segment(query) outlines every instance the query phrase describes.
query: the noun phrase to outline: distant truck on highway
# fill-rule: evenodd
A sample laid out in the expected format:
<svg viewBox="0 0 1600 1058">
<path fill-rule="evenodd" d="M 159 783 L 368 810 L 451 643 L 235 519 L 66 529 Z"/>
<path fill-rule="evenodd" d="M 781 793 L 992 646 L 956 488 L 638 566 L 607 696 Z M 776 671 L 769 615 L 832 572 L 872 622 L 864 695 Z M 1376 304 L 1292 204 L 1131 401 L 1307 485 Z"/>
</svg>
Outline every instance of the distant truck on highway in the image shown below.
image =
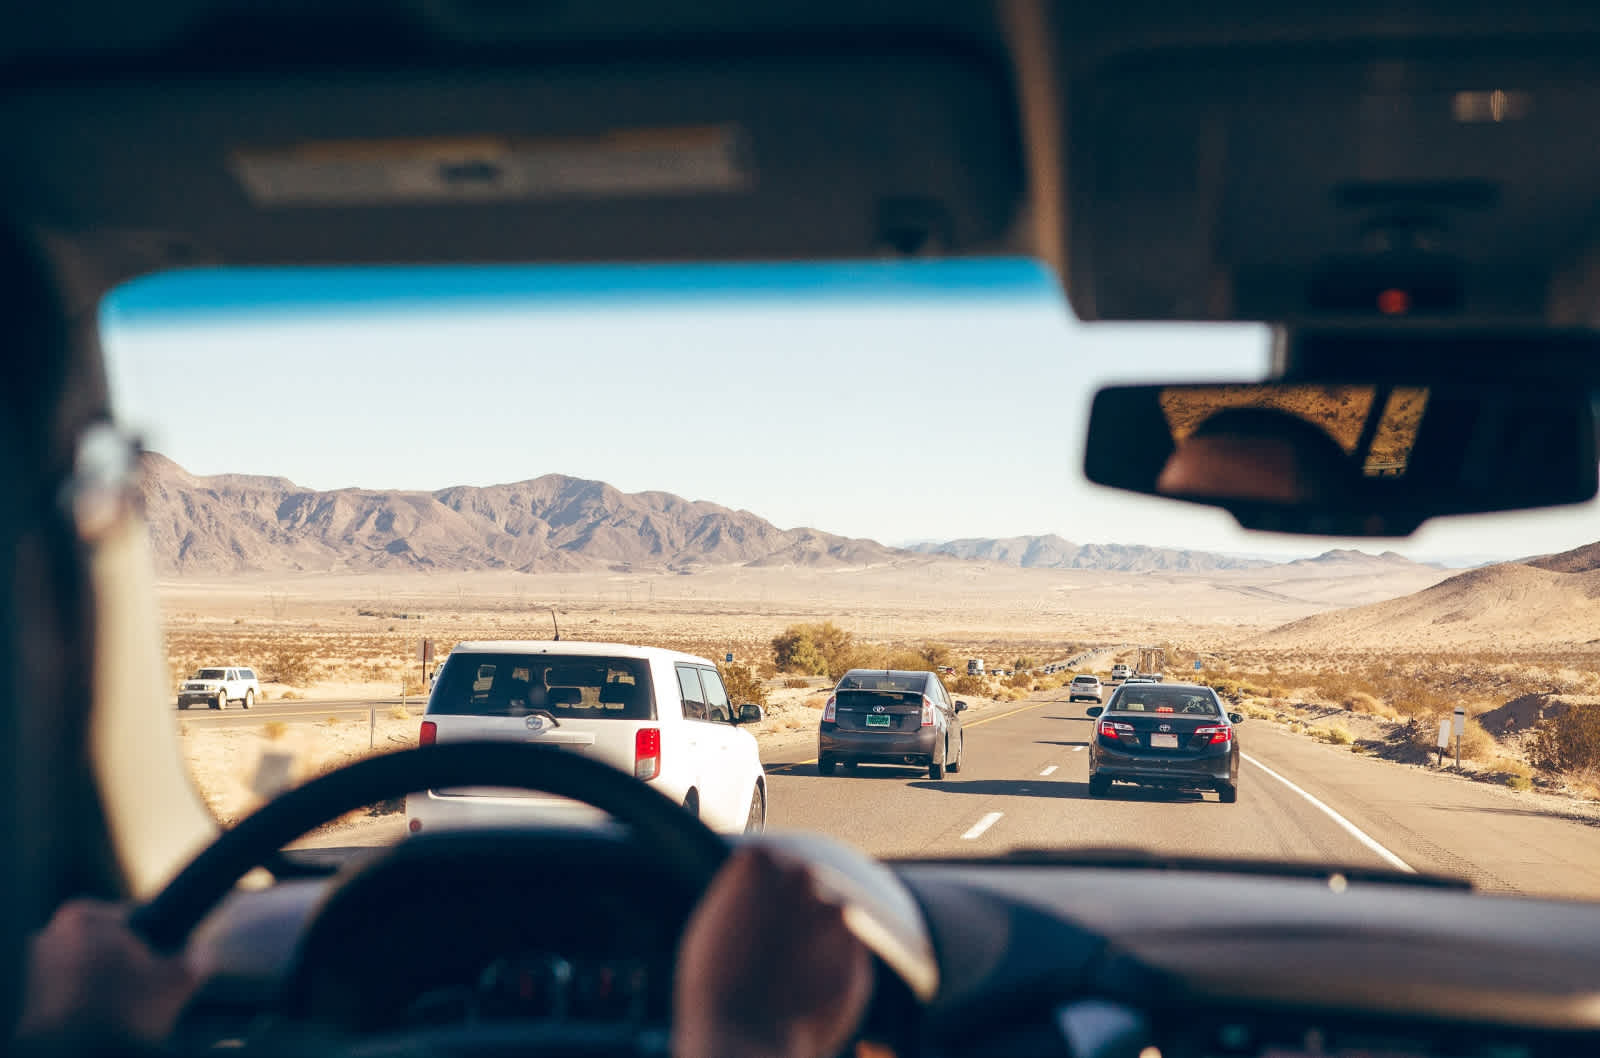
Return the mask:
<svg viewBox="0 0 1600 1058">
<path fill-rule="evenodd" d="M 981 676 L 985 675 L 985 663 L 983 659 L 979 658 L 975 658 L 967 660 L 967 674 L 974 676 Z"/>
</svg>

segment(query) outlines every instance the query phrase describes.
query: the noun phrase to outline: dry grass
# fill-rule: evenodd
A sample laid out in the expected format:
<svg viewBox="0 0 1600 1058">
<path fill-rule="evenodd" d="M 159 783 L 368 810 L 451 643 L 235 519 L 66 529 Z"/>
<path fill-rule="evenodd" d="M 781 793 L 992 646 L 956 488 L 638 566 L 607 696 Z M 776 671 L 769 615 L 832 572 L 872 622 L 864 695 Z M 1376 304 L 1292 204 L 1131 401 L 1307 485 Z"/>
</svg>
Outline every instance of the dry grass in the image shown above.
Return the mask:
<svg viewBox="0 0 1600 1058">
<path fill-rule="evenodd" d="M 388 714 L 392 719 L 401 720 L 406 720 L 411 718 L 411 711 L 404 706 L 396 704 L 389 709 Z"/>
</svg>

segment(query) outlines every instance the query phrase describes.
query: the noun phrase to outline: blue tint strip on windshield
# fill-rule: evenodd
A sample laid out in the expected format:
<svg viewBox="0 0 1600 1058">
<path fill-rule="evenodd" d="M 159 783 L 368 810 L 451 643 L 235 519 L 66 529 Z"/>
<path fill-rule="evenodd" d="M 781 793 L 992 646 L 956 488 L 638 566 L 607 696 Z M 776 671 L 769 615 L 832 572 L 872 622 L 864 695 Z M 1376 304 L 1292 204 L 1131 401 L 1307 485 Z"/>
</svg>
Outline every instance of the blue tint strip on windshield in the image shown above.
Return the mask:
<svg viewBox="0 0 1600 1058">
<path fill-rule="evenodd" d="M 915 261 L 650 265 L 225 268 L 172 272 L 131 281 L 108 295 L 103 307 L 105 318 L 123 325 L 277 313 L 346 315 L 372 310 L 433 310 L 500 305 L 562 307 L 590 304 L 659 306 L 710 301 L 818 300 L 831 303 L 977 296 L 982 298 L 1060 296 L 1048 268 L 1028 258 Z"/>
</svg>

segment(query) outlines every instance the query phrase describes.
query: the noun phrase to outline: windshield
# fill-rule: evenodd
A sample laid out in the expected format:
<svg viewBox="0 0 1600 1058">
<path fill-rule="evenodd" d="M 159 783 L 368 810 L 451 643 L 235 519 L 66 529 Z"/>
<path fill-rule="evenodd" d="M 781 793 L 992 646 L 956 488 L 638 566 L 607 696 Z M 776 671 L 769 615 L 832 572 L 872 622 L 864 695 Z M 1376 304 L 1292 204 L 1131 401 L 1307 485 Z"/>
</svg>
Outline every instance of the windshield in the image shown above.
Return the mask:
<svg viewBox="0 0 1600 1058">
<path fill-rule="evenodd" d="M 1123 687 L 1112 697 L 1106 709 L 1107 712 L 1169 713 L 1215 717 L 1221 716 L 1222 712 L 1215 698 L 1207 691 L 1183 690 L 1150 684 Z"/>
<path fill-rule="evenodd" d="M 1157 852 L 1468 873 L 1494 890 L 1600 899 L 1600 859 L 1592 854 L 1600 769 L 1600 533 L 1594 506 L 1436 521 L 1410 539 L 1378 543 L 1245 532 L 1220 511 L 1090 486 L 1081 469 L 1093 392 L 1113 382 L 1253 382 L 1269 369 L 1270 334 L 1263 327 L 1080 325 L 1045 268 L 1025 259 L 701 266 L 196 270 L 133 281 L 105 300 L 100 322 L 118 418 L 147 442 L 145 504 L 172 684 L 162 688 L 193 779 L 220 820 L 234 822 L 267 793 L 262 762 L 292 755 L 291 781 L 420 740 L 470 731 L 526 740 L 540 710 L 562 721 L 538 737 L 601 755 L 682 801 L 680 768 L 710 753 L 759 759 L 769 826 L 820 829 L 879 856 L 999 855 L 1018 848 L 1138 845 Z M 1388 459 L 1402 459 L 1425 391 L 1401 391 L 1379 422 L 1359 386 L 1291 396 L 1349 407 L 1349 423 L 1374 422 Z M 417 809 L 397 800 L 305 840 L 341 848 L 403 841 Z M 183 673 L 220 681 L 217 656 L 250 666 L 259 682 L 220 694 L 181 696 Z M 1223 727 L 1126 719 L 1131 735 L 1097 736 L 1101 695 L 1107 712 L 1240 719 Z M 705 818 L 750 816 L 749 771 L 694 792 L 741 802 Z M 681 651 L 654 680 L 635 647 Z M 577 718 L 634 720 L 633 731 L 590 734 Z M 1180 426 L 1205 411 L 1173 399 L 1164 410 Z M 195 379 L 226 400 L 197 407 Z"/>
</svg>

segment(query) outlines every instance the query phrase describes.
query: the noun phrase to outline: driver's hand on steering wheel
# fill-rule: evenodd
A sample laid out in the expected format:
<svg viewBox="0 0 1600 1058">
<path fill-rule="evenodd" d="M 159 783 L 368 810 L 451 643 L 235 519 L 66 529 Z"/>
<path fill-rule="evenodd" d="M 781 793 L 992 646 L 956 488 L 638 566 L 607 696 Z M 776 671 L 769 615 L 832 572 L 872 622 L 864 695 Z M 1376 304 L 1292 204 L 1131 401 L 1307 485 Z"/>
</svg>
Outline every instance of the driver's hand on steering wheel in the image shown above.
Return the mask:
<svg viewBox="0 0 1600 1058">
<path fill-rule="evenodd" d="M 122 1041 L 133 1044 L 156 1044 L 167 1038 L 200 981 L 181 956 L 163 956 L 154 952 L 128 927 L 126 907 L 89 900 L 74 900 L 61 905 L 45 928 L 29 940 L 26 989 L 17 1031 L 17 1040 L 39 1042 L 75 1040 Z"/>
<path fill-rule="evenodd" d="M 845 925 L 842 908 L 821 898 L 809 869 L 762 850 L 742 850 L 733 854 L 714 879 L 688 923 L 675 973 L 673 1054 L 679 1058 L 831 1058 L 841 1051 L 857 1029 L 873 989 L 873 974 L 869 952 Z"/>
</svg>

